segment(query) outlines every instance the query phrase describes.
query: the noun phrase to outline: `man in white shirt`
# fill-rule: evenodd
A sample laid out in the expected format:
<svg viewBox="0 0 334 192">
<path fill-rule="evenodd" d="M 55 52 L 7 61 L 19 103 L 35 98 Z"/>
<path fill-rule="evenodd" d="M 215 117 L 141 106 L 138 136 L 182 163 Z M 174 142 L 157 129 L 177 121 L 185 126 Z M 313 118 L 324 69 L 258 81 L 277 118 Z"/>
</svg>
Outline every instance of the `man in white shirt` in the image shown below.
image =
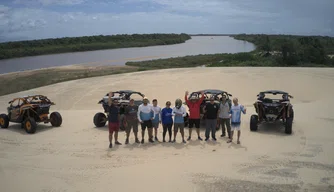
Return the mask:
<svg viewBox="0 0 334 192">
<path fill-rule="evenodd" d="M 153 99 L 152 104 L 153 102 L 153 109 L 155 113 L 154 119 L 152 121 L 153 126 L 155 135 L 155 141 L 159 141 L 157 135 L 159 125 L 161 122 L 161 107 L 160 107 L 157 105 L 158 103 L 157 99 Z"/>
<path fill-rule="evenodd" d="M 142 138 L 141 142 L 142 144 L 144 143 L 144 139 L 146 127 L 148 129 L 149 141 L 149 142 L 153 143 L 153 132 L 152 127 L 153 129 L 152 120 L 154 119 L 155 113 L 152 105 L 148 104 L 148 98 L 146 97 L 144 97 L 143 102 L 138 108 L 138 114 L 137 112 L 138 119 L 141 124 L 142 132 Z"/>
</svg>

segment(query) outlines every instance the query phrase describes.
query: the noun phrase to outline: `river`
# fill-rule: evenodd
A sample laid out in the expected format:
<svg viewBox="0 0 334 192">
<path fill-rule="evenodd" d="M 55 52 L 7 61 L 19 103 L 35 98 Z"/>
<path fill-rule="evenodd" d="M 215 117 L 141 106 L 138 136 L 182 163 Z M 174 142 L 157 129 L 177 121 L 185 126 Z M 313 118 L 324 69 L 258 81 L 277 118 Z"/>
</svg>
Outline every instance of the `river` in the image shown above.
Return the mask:
<svg viewBox="0 0 334 192">
<path fill-rule="evenodd" d="M 134 48 L 127 48 L 103 50 L 57 54 L 17 58 L 2 60 L 0 60 L 0 74 L 28 70 L 69 65 L 79 64 L 82 65 L 96 66 L 109 65 L 123 65 L 128 61 L 138 61 L 182 56 L 204 54 L 227 53 L 249 52 L 255 49 L 255 46 L 251 43 L 244 41 L 236 40 L 227 36 L 191 36 L 193 38 L 181 44 L 157 46 Z"/>
</svg>

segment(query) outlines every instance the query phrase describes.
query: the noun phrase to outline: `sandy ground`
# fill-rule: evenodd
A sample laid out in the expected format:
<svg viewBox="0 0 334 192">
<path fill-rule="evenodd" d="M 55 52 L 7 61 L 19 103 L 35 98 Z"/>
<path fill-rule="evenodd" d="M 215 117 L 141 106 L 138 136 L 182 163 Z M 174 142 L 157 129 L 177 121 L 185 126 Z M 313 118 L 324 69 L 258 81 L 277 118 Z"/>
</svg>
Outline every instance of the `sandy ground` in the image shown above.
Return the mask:
<svg viewBox="0 0 334 192">
<path fill-rule="evenodd" d="M 70 81 L 23 92 L 0 97 L 0 112 L 5 112 L 9 100 L 13 97 L 30 94 L 45 94 L 58 104 L 51 109 L 61 112 L 64 124 L 58 128 L 52 128 L 48 125 L 40 124 L 36 134 L 28 135 L 16 124 L 10 124 L 9 129 L 0 129 L 0 192 L 27 191 L 146 191 L 180 191 L 184 192 L 243 191 L 334 191 L 334 115 L 331 111 L 334 107 L 333 97 L 334 69 L 293 68 L 194 68 L 192 69 L 173 69 L 132 73 Z M 220 138 L 216 141 L 201 142 L 194 139 L 183 145 L 179 134 L 176 143 L 134 144 L 134 138 L 131 134 L 130 145 L 124 145 L 125 133 L 121 132 L 119 137 L 123 145 L 112 149 L 108 149 L 108 128 L 95 128 L 92 120 L 95 113 L 103 110 L 97 103 L 109 90 L 128 89 L 137 90 L 146 94 L 150 99 L 157 98 L 161 107 L 168 100 L 174 101 L 178 97 L 182 98 L 186 90 L 193 91 L 207 88 L 224 89 L 239 97 L 240 102 L 248 108 L 247 114 L 242 117 L 242 127 L 241 145 L 226 143 L 227 138 Z M 249 132 L 249 116 L 255 112 L 252 106 L 258 92 L 267 89 L 280 89 L 291 93 L 294 97 L 295 120 L 292 135 L 285 135 L 283 126 L 277 125 L 269 125 L 261 127 L 258 132 Z M 204 128 L 201 133 L 204 138 Z M 160 127 L 159 137 L 162 132 Z"/>
</svg>

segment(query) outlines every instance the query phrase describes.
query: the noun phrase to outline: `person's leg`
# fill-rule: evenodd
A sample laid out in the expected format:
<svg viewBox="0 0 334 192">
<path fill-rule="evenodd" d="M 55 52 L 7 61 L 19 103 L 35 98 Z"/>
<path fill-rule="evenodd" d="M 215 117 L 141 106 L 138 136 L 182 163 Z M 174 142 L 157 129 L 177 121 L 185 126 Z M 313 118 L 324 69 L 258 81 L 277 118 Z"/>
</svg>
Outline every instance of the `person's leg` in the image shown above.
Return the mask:
<svg viewBox="0 0 334 192">
<path fill-rule="evenodd" d="M 129 142 L 129 136 L 131 131 L 131 127 L 132 125 L 130 121 L 127 122 L 126 131 L 125 129 L 126 133 L 126 137 L 125 144 L 128 144 Z"/>
<path fill-rule="evenodd" d="M 236 130 L 238 131 L 237 134 L 237 144 L 240 144 L 240 134 L 241 136 L 240 124 L 238 124 Z"/>
<path fill-rule="evenodd" d="M 230 140 L 231 138 L 231 128 L 230 119 L 228 118 L 226 119 L 224 119 L 227 131 L 228 137 Z"/>
<path fill-rule="evenodd" d="M 110 122 L 108 122 L 109 134 L 109 148 L 112 148 L 112 141 L 113 133 L 112 126 Z"/>
<path fill-rule="evenodd" d="M 154 134 L 155 136 L 154 137 L 156 141 L 159 141 L 157 136 L 159 124 L 159 122 L 158 122 L 153 125 L 154 127 Z"/>
<path fill-rule="evenodd" d="M 231 136 L 230 140 L 226 141 L 229 143 L 233 141 L 233 137 L 235 128 L 235 124 L 233 123 L 231 123 Z"/>
<path fill-rule="evenodd" d="M 149 138 L 149 142 L 153 143 L 154 142 L 153 139 L 153 125 L 151 120 L 150 120 L 146 123 L 148 123 L 148 130 Z"/>
<path fill-rule="evenodd" d="M 195 125 L 197 134 L 199 140 L 203 140 L 202 139 L 200 135 L 200 119 L 196 119 L 195 121 Z"/>
<path fill-rule="evenodd" d="M 220 124 L 222 128 L 222 133 L 221 137 L 225 137 L 226 135 L 226 131 L 224 130 L 226 130 L 225 126 L 226 122 L 226 119 L 220 118 L 219 121 L 220 119 Z"/>
<path fill-rule="evenodd" d="M 217 119 L 214 119 L 212 122 L 212 124 L 211 135 L 214 140 L 216 140 L 216 133 Z"/>
<path fill-rule="evenodd" d="M 144 143 L 144 139 L 146 127 L 146 123 L 144 122 L 142 123 L 141 124 L 142 134 L 142 138 L 141 143 L 143 144 Z"/>
<path fill-rule="evenodd" d="M 180 124 L 180 130 L 182 138 L 182 142 L 185 143 L 186 143 L 185 139 L 184 138 L 184 123 Z"/>
<path fill-rule="evenodd" d="M 115 144 L 117 145 L 121 145 L 121 144 L 118 140 L 118 132 L 120 128 L 120 124 L 118 123 L 113 123 L 113 128 L 114 134 Z"/>
<path fill-rule="evenodd" d="M 178 130 L 178 124 L 176 123 L 174 123 L 174 135 L 173 144 L 176 140 L 176 138 Z"/>
<path fill-rule="evenodd" d="M 169 142 L 171 142 L 172 134 L 172 128 L 173 124 L 172 123 L 167 125 L 169 136 Z"/>
<path fill-rule="evenodd" d="M 138 123 L 139 122 L 136 121 L 132 122 L 133 132 L 135 137 L 135 141 L 136 143 L 140 143 L 138 137 Z"/>
<path fill-rule="evenodd" d="M 205 137 L 206 137 L 205 141 L 207 141 L 209 139 L 210 129 L 211 129 L 210 120 L 208 119 L 204 120 L 206 121 L 206 126 Z"/>
<path fill-rule="evenodd" d="M 163 124 L 163 142 L 165 142 L 165 138 L 167 131 L 167 125 L 165 124 Z"/>
<path fill-rule="evenodd" d="M 190 122 L 188 122 L 189 126 L 188 124 L 189 132 L 189 136 L 187 140 L 190 140 L 191 139 L 193 124 L 194 126 L 194 120 L 192 119 L 187 120 Z"/>
</svg>

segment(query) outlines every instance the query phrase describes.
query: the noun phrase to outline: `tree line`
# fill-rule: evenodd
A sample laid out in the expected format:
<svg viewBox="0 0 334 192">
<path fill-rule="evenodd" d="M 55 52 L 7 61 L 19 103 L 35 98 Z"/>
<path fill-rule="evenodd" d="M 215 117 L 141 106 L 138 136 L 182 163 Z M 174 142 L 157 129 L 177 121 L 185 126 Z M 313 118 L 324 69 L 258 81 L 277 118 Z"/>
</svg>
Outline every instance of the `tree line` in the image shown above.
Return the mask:
<svg viewBox="0 0 334 192">
<path fill-rule="evenodd" d="M 21 41 L 10 42 L 0 43 L 0 59 L 5 59 L 28 56 L 34 56 L 39 55 L 61 53 L 72 52 L 87 51 L 107 49 L 123 48 L 134 47 L 141 47 L 159 45 L 167 45 L 174 44 L 183 43 L 187 40 L 191 39 L 191 36 L 183 33 L 179 34 L 175 34 L 134 34 L 106 35 L 75 37 L 54 38 L 37 40 Z"/>
<path fill-rule="evenodd" d="M 294 65 L 309 64 L 334 65 L 334 58 L 330 55 L 334 55 L 334 38 L 326 36 L 305 36 L 283 35 L 271 35 L 259 34 L 251 35 L 241 34 L 239 35 L 232 35 L 235 39 L 248 41 L 256 45 L 256 51 L 262 52 L 264 56 L 271 57 L 275 59 L 278 64 L 287 65 Z"/>
</svg>

